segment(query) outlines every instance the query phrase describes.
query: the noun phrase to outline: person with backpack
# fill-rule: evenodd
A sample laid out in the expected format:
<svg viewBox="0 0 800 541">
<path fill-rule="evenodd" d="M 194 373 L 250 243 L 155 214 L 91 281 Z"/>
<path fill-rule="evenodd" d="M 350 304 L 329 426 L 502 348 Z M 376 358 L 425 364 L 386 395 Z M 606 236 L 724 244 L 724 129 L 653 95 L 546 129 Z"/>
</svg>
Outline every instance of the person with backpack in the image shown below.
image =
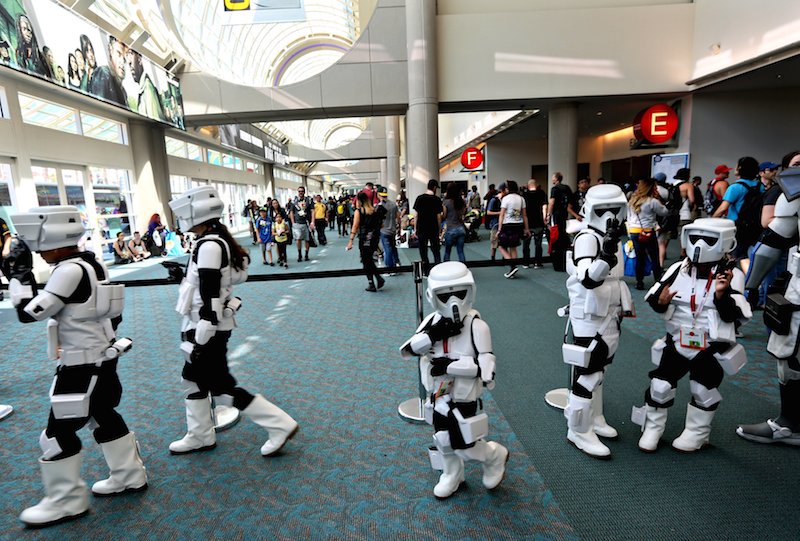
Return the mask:
<svg viewBox="0 0 800 541">
<path fill-rule="evenodd" d="M 704 210 L 709 217 L 713 215 L 721 203 L 725 193 L 729 185 L 727 179 L 731 170 L 727 165 L 721 164 L 715 168 L 715 178 L 710 181 L 703 200 Z"/>
<path fill-rule="evenodd" d="M 761 223 L 761 215 L 764 186 L 759 180 L 759 163 L 754 157 L 741 157 L 737 163 L 736 174 L 740 179 L 730 185 L 726 191 L 722 202 L 712 217 L 726 217 L 735 222 L 737 230 L 736 235 L 737 245 L 733 256 L 740 262 L 742 269 L 746 274 L 749 268 L 748 249 L 756 244 L 763 230 Z"/>
</svg>

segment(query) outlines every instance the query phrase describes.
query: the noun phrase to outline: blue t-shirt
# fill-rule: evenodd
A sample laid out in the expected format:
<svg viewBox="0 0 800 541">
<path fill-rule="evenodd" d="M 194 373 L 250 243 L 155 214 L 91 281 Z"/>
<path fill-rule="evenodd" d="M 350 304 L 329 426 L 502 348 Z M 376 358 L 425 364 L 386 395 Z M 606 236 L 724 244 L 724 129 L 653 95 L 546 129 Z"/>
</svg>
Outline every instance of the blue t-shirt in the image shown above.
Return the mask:
<svg viewBox="0 0 800 541">
<path fill-rule="evenodd" d="M 763 192 L 764 186 L 757 180 L 740 179 L 728 187 L 724 194 L 723 201 L 728 201 L 730 205 L 727 211 L 727 218 L 734 221 L 738 220 L 738 215 L 744 202 L 745 197 L 749 189 L 757 185 L 759 186 L 759 191 Z"/>
<path fill-rule="evenodd" d="M 266 243 L 273 242 L 272 229 L 272 222 L 267 218 L 263 218 L 259 216 L 256 220 L 255 224 L 258 230 L 260 240 L 262 243 Z"/>
</svg>

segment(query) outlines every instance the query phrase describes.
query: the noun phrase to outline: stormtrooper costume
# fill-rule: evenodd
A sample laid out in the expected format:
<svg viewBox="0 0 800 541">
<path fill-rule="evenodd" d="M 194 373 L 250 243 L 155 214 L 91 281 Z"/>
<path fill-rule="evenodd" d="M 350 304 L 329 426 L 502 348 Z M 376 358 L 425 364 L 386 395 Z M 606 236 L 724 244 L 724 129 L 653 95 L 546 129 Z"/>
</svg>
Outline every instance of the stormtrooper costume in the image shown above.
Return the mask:
<svg viewBox="0 0 800 541">
<path fill-rule="evenodd" d="M 435 497 L 442 499 L 451 496 L 464 481 L 464 459 L 477 461 L 483 464 L 483 485 L 490 490 L 496 488 L 503 480 L 509 452 L 502 444 L 485 440 L 488 433 L 488 416 L 478 410 L 483 387 L 494 388 L 495 364 L 489 327 L 472 308 L 475 297 L 475 284 L 472 274 L 462 262 L 446 262 L 435 266 L 430 271 L 426 296 L 435 311 L 424 319 L 414 335 L 399 349 L 405 360 L 420 355 L 420 372 L 428 397 L 425 404 L 425 420 L 434 426 L 434 446 L 431 450 L 431 463 L 434 468 L 443 471 L 434 489 Z"/>
<path fill-rule="evenodd" d="M 124 303 L 124 286 L 109 284 L 107 270 L 91 253 L 79 252 L 77 244 L 84 232 L 78 208 L 70 206 L 35 207 L 27 213 L 11 216 L 19 236 L 8 262 L 12 301 L 22 322 L 47 320 L 47 357 L 58 364 L 50 390 L 51 407 L 47 426 L 38 439 L 43 453 L 39 460 L 46 496 L 38 504 L 23 511 L 19 518 L 29 527 L 41 527 L 79 517 L 89 512 L 89 493 L 86 483 L 80 478 L 81 444 L 76 432 L 88 424 L 101 447 L 110 471 L 110 477 L 92 485 L 92 492 L 99 497 L 147 489 L 147 477 L 134 436 L 116 409 L 120 402 L 122 390 L 116 370 L 118 357 L 131 348 L 130 338 L 117 339 L 115 330 L 120 321 Z M 48 263 L 54 264 L 50 278 L 43 289 L 39 289 L 31 271 L 32 259 L 30 250 L 39 251 Z"/>
<path fill-rule="evenodd" d="M 798 355 L 798 346 L 800 342 L 800 250 L 796 245 L 800 228 L 800 168 L 791 168 L 782 172 L 778 178 L 783 193 L 776 202 L 773 221 L 769 225 L 756 248 L 746 286 L 749 290 L 757 288 L 785 251 L 789 250 L 788 267 L 791 277 L 784 293 L 769 294 L 765 311 L 765 321 L 771 329 L 767 351 L 777 359 L 777 369 L 780 388 L 781 407 L 779 416 L 758 424 L 742 425 L 737 428 L 737 434 L 748 440 L 761 443 L 782 443 L 800 447 L 800 361 Z"/>
<path fill-rule="evenodd" d="M 170 444 L 169 449 L 172 454 L 182 454 L 213 449 L 216 443 L 210 396 L 214 397 L 216 403 L 237 408 L 254 422 L 267 430 L 270 437 L 260 449 L 263 456 L 275 455 L 298 430 L 298 424 L 292 417 L 259 394 L 253 395 L 239 386 L 229 371 L 227 360 L 227 349 L 232 330 L 236 325 L 234 315 L 241 305 L 241 299 L 232 296 L 232 287 L 247 280 L 248 256 L 241 256 L 241 269 L 235 264 L 236 258 L 232 251 L 240 249 L 219 220 L 225 205 L 212 187 L 199 187 L 186 192 L 169 203 L 182 231 L 190 231 L 198 235 L 180 290 L 176 310 L 183 316 L 181 349 L 185 357 L 182 378 L 188 431 L 183 438 Z"/>
<path fill-rule="evenodd" d="M 603 383 L 606 366 L 611 363 L 618 347 L 621 317 L 633 312 L 631 294 L 626 284 L 620 280 L 623 270 L 619 239 L 622 233 L 620 225 L 626 217 L 627 201 L 619 186 L 604 184 L 590 188 L 581 212 L 586 226 L 574 239 L 573 249 L 567 258 L 567 271 L 569 275 L 566 283 L 570 300 L 568 314 L 573 336 L 572 344 L 565 343 L 562 348 L 564 362 L 574 366 L 572 386 L 564 413 L 568 426 L 567 439 L 581 451 L 596 458 L 608 458 L 611 451 L 597 437 L 617 438 L 617 431 L 607 423 L 603 414 Z"/>
<path fill-rule="evenodd" d="M 736 228 L 732 220 L 704 217 L 684 226 L 680 240 L 688 257 L 673 264 L 644 297 L 655 311 L 662 314 L 667 332 L 666 336 L 655 341 L 651 349 L 651 360 L 658 367 L 650 372 L 651 383 L 645 394 L 645 407 L 634 409 L 632 421 L 642 426 L 643 433 L 638 444 L 641 451 L 654 452 L 664 431 L 668 410 L 674 403 L 678 381 L 689 373 L 692 399 L 688 405 L 684 431 L 671 443 L 674 449 L 684 452 L 695 452 L 708 444 L 713 417 L 722 397 L 718 389 L 725 373 L 732 375 L 738 372 L 747 360 L 744 348 L 735 342 L 736 326 L 746 323 L 753 315 L 744 295 L 744 275 L 727 256 L 735 247 Z"/>
</svg>

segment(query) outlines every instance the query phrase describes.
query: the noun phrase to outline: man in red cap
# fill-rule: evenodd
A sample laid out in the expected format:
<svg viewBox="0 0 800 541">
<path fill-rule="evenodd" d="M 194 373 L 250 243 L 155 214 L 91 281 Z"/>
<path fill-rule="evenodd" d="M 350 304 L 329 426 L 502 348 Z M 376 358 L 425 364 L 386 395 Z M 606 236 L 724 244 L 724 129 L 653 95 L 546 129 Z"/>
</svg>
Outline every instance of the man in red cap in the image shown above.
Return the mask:
<svg viewBox="0 0 800 541">
<path fill-rule="evenodd" d="M 722 163 L 715 168 L 715 178 L 709 182 L 704 199 L 704 209 L 708 216 L 712 216 L 722 202 L 725 192 L 729 185 L 727 179 L 731 170 L 732 169 Z"/>
</svg>

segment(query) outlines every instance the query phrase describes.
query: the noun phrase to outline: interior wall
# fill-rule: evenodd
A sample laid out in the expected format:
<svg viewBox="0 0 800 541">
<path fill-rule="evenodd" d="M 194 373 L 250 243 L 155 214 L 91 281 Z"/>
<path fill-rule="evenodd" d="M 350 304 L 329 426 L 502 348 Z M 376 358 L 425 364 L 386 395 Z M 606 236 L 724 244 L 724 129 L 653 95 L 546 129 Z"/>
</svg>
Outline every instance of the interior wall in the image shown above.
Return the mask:
<svg viewBox="0 0 800 541">
<path fill-rule="evenodd" d="M 543 140 L 513 141 L 500 141 L 496 142 L 490 140 L 485 149 L 487 182 L 497 185 L 506 180 L 513 180 L 522 185 L 530 179 L 532 165 L 546 164 L 548 160 L 547 153 L 547 142 Z"/>
<path fill-rule="evenodd" d="M 702 176 L 704 187 L 714 176 L 714 169 L 719 163 L 734 168 L 739 157 L 754 156 L 759 162 L 768 161 L 780 162 L 782 156 L 788 152 L 800 148 L 800 139 L 797 128 L 800 124 L 800 110 L 797 106 L 797 97 L 800 93 L 800 88 L 783 91 L 759 91 L 716 93 L 699 93 L 694 95 L 691 130 L 691 174 Z M 735 178 L 732 172 L 730 179 Z"/>
</svg>

